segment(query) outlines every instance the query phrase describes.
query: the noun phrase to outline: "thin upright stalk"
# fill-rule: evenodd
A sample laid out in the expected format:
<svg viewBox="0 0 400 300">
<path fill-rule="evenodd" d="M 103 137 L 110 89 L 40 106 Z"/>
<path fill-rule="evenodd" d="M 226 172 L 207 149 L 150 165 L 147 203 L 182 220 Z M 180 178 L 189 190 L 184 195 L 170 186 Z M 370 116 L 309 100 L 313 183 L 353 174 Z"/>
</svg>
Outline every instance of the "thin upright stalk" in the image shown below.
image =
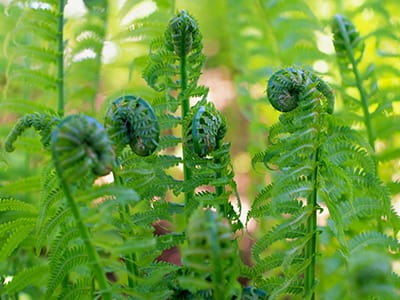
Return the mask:
<svg viewBox="0 0 400 300">
<path fill-rule="evenodd" d="M 307 205 L 309 208 L 310 206 L 311 214 L 307 222 L 307 232 L 312 234 L 312 235 L 306 246 L 306 259 L 311 261 L 305 271 L 304 277 L 305 285 L 305 296 L 309 299 L 314 300 L 315 298 L 314 287 L 315 289 L 315 280 L 316 258 L 316 254 L 317 224 L 317 206 L 318 208 L 317 200 L 318 178 L 318 170 L 319 152 L 319 148 L 316 150 L 314 164 L 315 162 L 314 173 L 312 176 L 313 192 L 311 196 Z"/>
<path fill-rule="evenodd" d="M 183 121 L 189 112 L 190 110 L 190 105 L 189 98 L 185 94 L 188 85 L 187 78 L 187 64 L 186 55 L 182 55 L 180 58 L 180 68 L 181 90 L 182 99 L 181 106 L 181 116 Z M 184 142 L 185 132 L 183 125 L 182 128 L 182 144 L 183 166 L 184 182 L 188 181 L 192 177 L 192 173 L 190 169 L 186 164 L 187 158 L 186 156 L 187 154 L 185 150 L 185 140 Z M 185 203 L 190 202 L 192 197 L 192 192 L 185 192 Z M 182 47 L 181 53 L 184 53 L 185 45 L 185 35 L 183 31 L 181 43 Z"/>
<path fill-rule="evenodd" d="M 64 0 L 60 0 L 58 10 L 58 21 L 57 42 L 58 46 L 57 61 L 57 66 L 58 70 L 57 78 L 58 102 L 58 106 L 57 110 L 60 117 L 64 117 L 64 45 L 63 36 L 64 14 L 64 4 L 65 6 Z"/>
<path fill-rule="evenodd" d="M 133 253 L 124 257 L 125 266 L 128 271 L 128 287 L 130 288 L 134 288 L 136 284 L 136 281 L 129 275 L 134 273 L 135 277 L 139 277 L 139 271 L 137 267 L 136 259 L 136 255 L 137 254 Z M 122 204 L 119 208 L 119 212 L 121 221 L 124 222 L 125 220 L 125 215 L 130 213 L 129 212 L 129 205 L 126 205 L 122 206 Z M 122 185 L 123 181 L 122 178 L 119 176 L 114 172 L 113 173 L 115 181 Z M 126 240 L 125 236 L 122 236 L 123 240 Z"/>
<path fill-rule="evenodd" d="M 106 278 L 105 273 L 101 266 L 99 257 L 91 241 L 90 235 L 87 228 L 84 223 L 78 206 L 77 205 L 74 200 L 68 184 L 65 180 L 63 176 L 63 172 L 60 166 L 56 151 L 53 151 L 55 168 L 66 198 L 68 205 L 70 208 L 74 218 L 81 237 L 84 243 L 89 259 L 92 269 L 99 285 L 100 293 L 104 300 L 112 300 L 112 296 L 109 290 L 109 286 Z"/>
<path fill-rule="evenodd" d="M 369 114 L 369 109 L 368 96 L 363 85 L 362 86 L 362 81 L 358 70 L 357 63 L 355 59 L 353 50 L 345 27 L 343 22 L 338 22 L 340 29 L 341 34 L 346 42 L 344 44 L 349 58 L 355 78 L 358 91 L 359 90 L 361 105 L 363 112 L 364 122 L 366 129 L 369 143 L 375 153 L 375 139 L 372 126 L 370 112 Z"/>
</svg>

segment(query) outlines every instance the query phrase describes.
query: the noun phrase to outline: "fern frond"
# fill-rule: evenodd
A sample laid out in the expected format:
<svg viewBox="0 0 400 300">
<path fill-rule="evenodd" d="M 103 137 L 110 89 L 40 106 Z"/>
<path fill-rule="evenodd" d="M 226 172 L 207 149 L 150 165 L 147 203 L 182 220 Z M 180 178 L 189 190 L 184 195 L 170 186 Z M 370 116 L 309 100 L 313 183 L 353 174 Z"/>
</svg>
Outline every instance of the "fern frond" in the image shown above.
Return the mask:
<svg viewBox="0 0 400 300">
<path fill-rule="evenodd" d="M 49 265 L 39 265 L 21 271 L 16 274 L 13 278 L 11 282 L 4 286 L 4 292 L 9 295 L 15 294 L 21 291 L 28 286 L 42 286 L 46 282 L 49 269 Z"/>
<path fill-rule="evenodd" d="M 399 242 L 395 239 L 382 233 L 373 231 L 365 231 L 355 236 L 349 240 L 349 247 L 350 253 L 354 253 L 359 250 L 366 249 L 370 247 L 377 247 L 381 249 L 384 248 L 392 250 L 397 252 L 400 250 L 400 246 Z"/>
<path fill-rule="evenodd" d="M 31 127 L 38 131 L 41 137 L 41 141 L 44 147 L 48 147 L 50 143 L 51 135 L 54 126 L 56 126 L 61 120 L 56 116 L 47 114 L 39 113 L 35 113 L 26 115 L 20 119 L 18 121 L 8 136 L 5 143 L 5 147 L 6 151 L 11 152 L 15 149 L 14 144 L 18 137 L 22 135 L 24 131 Z"/>
<path fill-rule="evenodd" d="M 37 208 L 31 204 L 30 204 L 26 202 L 11 198 L 0 198 L 0 211 L 6 212 L 13 211 L 19 211 L 24 213 L 25 214 L 30 214 L 34 215 L 37 214 Z"/>
<path fill-rule="evenodd" d="M 285 238 L 300 238 L 304 237 L 306 233 L 305 230 L 304 223 L 307 218 L 311 213 L 305 210 L 296 216 L 294 216 L 284 223 L 276 226 L 259 239 L 257 240 L 252 249 L 252 254 L 254 258 L 258 261 L 261 257 L 261 253 L 264 252 L 267 247 L 276 241 Z"/>
<path fill-rule="evenodd" d="M 51 235 L 59 230 L 59 226 L 63 224 L 67 219 L 67 218 L 71 217 L 71 211 L 70 209 L 65 207 L 66 206 L 60 206 L 55 213 L 55 214 L 50 217 L 48 217 L 45 221 L 42 226 L 38 227 L 38 236 L 36 244 L 38 251 L 42 246 Z"/>
<path fill-rule="evenodd" d="M 54 261 L 50 261 L 50 273 L 48 282 L 47 286 L 46 297 L 51 297 L 56 289 L 61 283 L 64 280 L 65 276 L 75 268 L 85 266 L 88 264 L 89 260 L 84 247 L 74 247 L 69 249 L 65 249 L 62 256 L 58 260 Z"/>
<path fill-rule="evenodd" d="M 12 221 L 4 222 L 0 223 L 0 235 L 2 238 L 3 242 L 0 248 L 0 260 L 5 260 L 19 245 L 22 242 L 31 235 L 33 229 L 34 229 L 36 222 L 36 218 L 33 217 L 29 218 L 25 218 L 21 217 Z"/>
<path fill-rule="evenodd" d="M 58 299 L 61 300 L 71 300 L 78 299 L 87 300 L 92 299 L 93 295 L 92 294 L 92 288 L 91 286 L 92 278 L 88 276 L 87 276 L 79 278 L 76 282 L 75 282 L 64 287 L 61 293 L 59 294 Z"/>
</svg>

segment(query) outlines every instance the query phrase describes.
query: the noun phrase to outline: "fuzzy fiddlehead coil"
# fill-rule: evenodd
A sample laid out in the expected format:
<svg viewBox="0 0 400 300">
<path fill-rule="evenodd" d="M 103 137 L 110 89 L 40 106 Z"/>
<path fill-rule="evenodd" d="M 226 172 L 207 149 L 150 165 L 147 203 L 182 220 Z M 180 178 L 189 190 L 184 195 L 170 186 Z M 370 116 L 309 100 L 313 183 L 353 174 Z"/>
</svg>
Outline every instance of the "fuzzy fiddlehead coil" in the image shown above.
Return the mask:
<svg viewBox="0 0 400 300">
<path fill-rule="evenodd" d="M 333 41 L 336 53 L 338 60 L 342 67 L 346 67 L 348 64 L 348 55 L 354 56 L 358 60 L 360 60 L 364 49 L 364 45 L 361 41 L 360 35 L 352 22 L 347 18 L 341 15 L 336 15 L 333 20 L 332 26 L 333 36 Z"/>
<path fill-rule="evenodd" d="M 194 284 L 189 288 L 192 292 L 205 291 L 204 287 L 208 286 L 213 295 L 213 299 L 231 299 L 236 294 L 238 289 L 237 278 L 238 273 L 236 252 L 236 246 L 233 241 L 231 229 L 229 225 L 217 212 L 207 209 L 206 210 L 199 208 L 191 216 L 187 230 L 188 241 L 188 245 L 183 252 L 183 264 L 189 271 L 194 281 L 187 281 L 193 283 L 199 281 L 199 288 Z"/>
<path fill-rule="evenodd" d="M 272 106 L 279 111 L 284 112 L 288 112 L 293 110 L 298 107 L 301 99 L 308 97 L 303 97 L 306 89 L 310 87 L 310 84 L 314 84 L 317 90 L 323 95 L 323 99 L 321 99 L 321 104 L 326 108 L 326 112 L 333 113 L 334 105 L 334 95 L 332 90 L 327 83 L 310 71 L 303 69 L 291 68 L 282 69 L 274 73 L 269 79 L 267 88 L 268 98 Z"/>
<path fill-rule="evenodd" d="M 32 114 L 28 114 L 19 119 L 14 127 L 8 136 L 5 142 L 5 149 L 7 152 L 11 152 L 15 150 L 14 144 L 18 137 L 22 135 L 24 131 L 32 127 L 37 131 L 38 131 L 41 137 L 41 141 L 44 147 L 48 147 L 50 143 L 51 135 L 54 126 L 55 126 L 60 122 L 59 118 L 53 115 L 42 113 L 34 113 Z"/>
<path fill-rule="evenodd" d="M 118 151 L 122 150 L 126 145 L 130 145 L 133 152 L 140 156 L 147 156 L 152 154 L 158 147 L 160 130 L 156 115 L 150 104 L 145 100 L 139 97 L 129 95 L 120 97 L 113 102 L 106 115 L 105 126 Z"/>
<path fill-rule="evenodd" d="M 185 122 L 186 130 L 186 138 L 187 144 L 199 157 L 203 157 L 218 149 L 220 141 L 224 138 L 226 131 L 226 124 L 224 119 L 220 112 L 215 107 L 213 103 L 209 102 L 202 105 L 198 105 L 192 109 L 192 111 Z"/>
<path fill-rule="evenodd" d="M 72 115 L 65 118 L 54 131 L 52 137 L 52 148 L 53 156 L 57 169 L 61 171 L 63 177 L 67 182 L 71 182 L 75 181 L 81 177 L 90 174 L 97 176 L 102 176 L 108 174 L 112 169 L 115 158 L 111 140 L 109 138 L 106 131 L 102 125 L 94 119 L 90 117 L 82 115 Z"/>
<path fill-rule="evenodd" d="M 176 52 L 174 53 L 180 57 L 185 56 L 194 48 L 197 48 L 201 42 L 201 35 L 197 23 L 193 17 L 188 14 L 183 10 L 175 16 L 170 22 L 165 35 L 167 49 Z"/>
</svg>

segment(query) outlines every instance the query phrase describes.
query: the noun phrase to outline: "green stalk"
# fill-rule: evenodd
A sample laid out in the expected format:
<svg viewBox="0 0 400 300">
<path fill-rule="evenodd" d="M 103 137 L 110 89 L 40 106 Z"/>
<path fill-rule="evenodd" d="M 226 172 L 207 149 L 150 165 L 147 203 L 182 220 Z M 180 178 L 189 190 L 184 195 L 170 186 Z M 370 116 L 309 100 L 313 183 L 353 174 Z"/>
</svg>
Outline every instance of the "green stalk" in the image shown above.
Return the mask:
<svg viewBox="0 0 400 300">
<path fill-rule="evenodd" d="M 182 96 L 181 109 L 181 117 L 183 122 L 190 110 L 190 105 L 189 98 L 185 94 L 188 85 L 187 78 L 187 71 L 185 50 L 185 40 L 186 38 L 184 29 L 182 30 L 181 39 L 181 53 L 183 54 L 180 58 L 180 69 L 181 87 L 181 91 L 180 95 Z M 183 166 L 184 182 L 185 182 L 191 179 L 192 175 L 191 169 L 187 167 L 186 160 L 187 160 L 185 148 L 185 143 L 184 139 L 185 135 L 184 127 L 182 125 L 182 144 L 183 162 Z M 192 198 L 192 192 L 185 192 L 185 203 L 189 203 Z"/>
<path fill-rule="evenodd" d="M 353 50 L 350 44 L 350 41 L 343 23 L 338 21 L 340 27 L 340 31 L 345 41 L 344 45 L 348 54 L 349 58 L 355 78 L 357 87 L 359 91 L 364 118 L 364 122 L 366 129 L 369 143 L 375 153 L 375 139 L 371 122 L 371 116 L 370 118 L 369 108 L 368 97 L 363 85 L 360 74 L 358 70 L 357 64 L 355 59 Z"/>
<path fill-rule="evenodd" d="M 224 278 L 223 273 L 221 269 L 221 251 L 219 241 L 218 231 L 217 224 L 216 215 L 208 213 L 206 215 L 208 220 L 207 220 L 210 224 L 210 232 L 211 238 L 210 240 L 213 253 L 212 261 L 213 269 L 213 279 L 212 277 L 213 285 L 213 299 L 225 299 L 224 294 Z"/>
<path fill-rule="evenodd" d="M 312 234 L 311 238 L 308 242 L 306 246 L 306 260 L 310 260 L 310 263 L 305 271 L 304 277 L 305 283 L 305 296 L 309 299 L 314 300 L 315 298 L 314 287 L 315 289 L 315 280 L 316 258 L 316 250 L 317 228 L 317 206 L 318 208 L 317 200 L 318 174 L 319 148 L 316 150 L 314 164 L 315 164 L 314 173 L 312 177 L 313 187 L 313 192 L 309 200 L 310 200 L 307 206 L 310 207 L 311 213 L 310 217 L 307 221 L 307 232 Z"/>
<path fill-rule="evenodd" d="M 139 271 L 136 264 L 136 257 L 135 253 L 130 254 L 125 257 L 124 258 L 125 265 L 129 274 L 134 274 L 137 278 L 139 275 Z M 122 222 L 125 222 L 125 214 L 129 214 L 129 205 L 125 205 L 125 206 L 120 205 L 119 210 L 120 218 Z M 128 275 L 128 286 L 129 288 L 133 288 L 137 285 L 136 284 L 135 280 Z M 116 182 L 118 182 L 122 185 L 123 181 L 121 177 L 117 175 L 114 171 L 113 173 L 115 181 Z M 122 237 L 125 242 L 126 238 L 124 236 Z"/>
<path fill-rule="evenodd" d="M 68 205 L 71 210 L 81 237 L 85 245 L 88 254 L 92 269 L 99 285 L 101 295 L 104 300 L 112 300 L 112 296 L 109 290 L 109 287 L 104 271 L 101 266 L 99 257 L 93 245 L 92 246 L 90 235 L 87 228 L 84 223 L 78 206 L 77 205 L 74 200 L 68 184 L 65 180 L 63 176 L 63 172 L 59 163 L 57 152 L 53 150 L 55 168 L 66 198 Z"/>
<path fill-rule="evenodd" d="M 60 117 L 64 117 L 64 45 L 63 36 L 64 14 L 64 4 L 65 6 L 64 0 L 60 0 L 58 10 L 58 29 L 57 33 L 58 55 L 57 59 L 58 73 L 57 77 L 58 83 L 58 108 L 57 110 Z"/>
</svg>

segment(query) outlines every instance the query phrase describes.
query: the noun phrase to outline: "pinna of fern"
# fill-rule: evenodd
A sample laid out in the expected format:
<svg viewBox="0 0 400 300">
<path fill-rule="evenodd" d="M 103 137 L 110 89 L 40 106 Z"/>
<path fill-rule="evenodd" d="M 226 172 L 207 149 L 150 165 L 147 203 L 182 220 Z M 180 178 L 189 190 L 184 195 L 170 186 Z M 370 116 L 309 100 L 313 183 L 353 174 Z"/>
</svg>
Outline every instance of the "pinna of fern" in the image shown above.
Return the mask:
<svg viewBox="0 0 400 300">
<path fill-rule="evenodd" d="M 271 127 L 268 139 L 268 148 L 254 157 L 253 163 L 261 162 L 276 173 L 273 183 L 263 190 L 255 200 L 248 217 L 262 218 L 266 216 L 274 217 L 277 223 L 255 243 L 252 251 L 256 264 L 250 273 L 258 279 L 258 287 L 271 292 L 271 300 L 282 294 L 299 294 L 308 299 L 314 299 L 316 286 L 315 271 L 318 253 L 316 216 L 322 204 L 327 207 L 342 253 L 349 253 L 348 243 L 345 233 L 349 225 L 344 223 L 343 214 L 348 213 L 353 221 L 359 217 L 367 215 L 373 218 L 374 212 L 362 212 L 354 207 L 356 201 L 360 205 L 369 196 L 385 208 L 383 214 L 376 212 L 381 216 L 390 216 L 390 200 L 384 186 L 376 175 L 370 147 L 355 131 L 338 123 L 333 116 L 333 93 L 327 84 L 309 70 L 290 67 L 279 70 L 272 75 L 268 83 L 268 96 L 271 103 L 281 111 L 279 122 Z M 270 254 L 266 256 L 266 249 L 281 243 L 285 244 L 283 255 Z M 350 211 L 342 211 L 344 202 Z M 284 276 L 276 275 L 279 270 L 283 271 Z M 382 243 L 382 248 L 388 248 L 388 244 Z M 268 279 L 262 279 L 266 274 Z"/>
</svg>

